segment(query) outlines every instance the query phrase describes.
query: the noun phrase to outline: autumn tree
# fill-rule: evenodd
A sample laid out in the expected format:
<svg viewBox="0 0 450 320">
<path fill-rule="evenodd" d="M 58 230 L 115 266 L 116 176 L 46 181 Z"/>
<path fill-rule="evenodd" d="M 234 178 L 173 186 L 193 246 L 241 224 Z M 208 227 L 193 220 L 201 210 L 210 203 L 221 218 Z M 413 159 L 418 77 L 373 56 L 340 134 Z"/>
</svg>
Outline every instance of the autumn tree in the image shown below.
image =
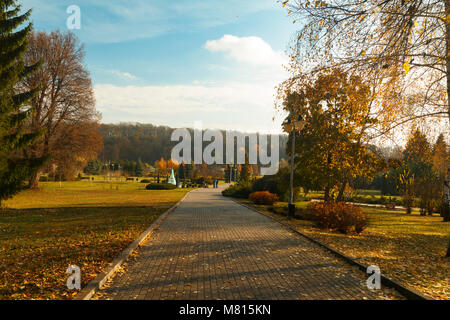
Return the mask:
<svg viewBox="0 0 450 320">
<path fill-rule="evenodd" d="M 167 162 L 167 168 L 170 170 L 174 169 L 172 170 L 176 171 L 179 167 L 180 165 L 177 161 L 170 159 Z"/>
<path fill-rule="evenodd" d="M 155 166 L 157 169 L 157 175 L 158 173 L 157 179 L 158 184 L 160 181 L 160 175 L 166 175 L 167 177 L 168 170 L 168 166 L 167 161 L 163 158 L 165 157 L 161 157 L 161 159 L 155 162 Z"/>
<path fill-rule="evenodd" d="M 385 129 L 416 117 L 445 116 L 450 120 L 450 108 L 448 98 L 449 86 L 450 58 L 448 54 L 450 34 L 449 20 L 450 12 L 450 2 L 446 0 L 350 0 L 346 1 L 334 0 L 315 1 L 298 0 L 294 1 L 283 1 L 283 5 L 288 7 L 290 12 L 300 24 L 295 59 L 299 66 L 310 71 L 339 66 L 345 70 L 363 73 L 372 81 L 372 87 L 379 95 L 380 108 L 379 112 L 384 118 Z"/>
<path fill-rule="evenodd" d="M 39 93 L 39 87 L 35 86 L 25 89 L 20 87 L 20 82 L 38 72 L 40 65 L 39 60 L 29 65 L 23 60 L 28 45 L 27 40 L 32 30 L 32 25 L 28 24 L 22 30 L 17 30 L 20 26 L 28 21 L 31 11 L 20 14 L 21 7 L 11 0 L 0 0 L 0 7 L 0 202 L 14 195 L 23 189 L 25 180 L 29 178 L 45 161 L 45 157 L 21 157 L 21 151 L 39 138 L 42 133 L 38 130 L 27 130 L 26 125 L 30 118 L 31 111 L 28 106 L 30 100 Z"/>
<path fill-rule="evenodd" d="M 53 142 L 50 165 L 54 165 L 56 169 L 54 173 L 62 179 L 67 180 L 73 179 L 77 173 L 82 172 L 89 162 L 95 160 L 102 149 L 103 145 L 102 139 L 98 131 L 96 122 L 84 121 L 77 125 L 62 123 L 59 129 L 55 134 Z"/>
<path fill-rule="evenodd" d="M 283 0 L 282 3 L 300 24 L 298 35 L 292 58 L 292 67 L 294 75 L 289 81 L 295 82 L 320 71 L 338 66 L 344 70 L 358 74 L 365 74 L 377 99 L 377 116 L 379 123 L 378 129 L 373 131 L 373 137 L 384 136 L 407 123 L 421 119 L 437 119 L 444 128 L 449 128 L 450 119 L 450 0 L 323 0 L 314 1 L 304 0 Z M 446 200 L 445 207 L 450 207 L 450 174 L 444 182 L 444 193 L 449 195 Z"/>
<path fill-rule="evenodd" d="M 94 153 L 102 148 L 98 145 L 102 143 L 98 136 L 94 139 L 83 139 L 75 141 L 81 134 L 76 128 L 86 128 L 91 126 L 89 132 L 93 132 L 99 120 L 99 115 L 95 109 L 95 104 L 91 80 L 89 74 L 84 65 L 84 48 L 79 44 L 75 35 L 69 32 L 64 34 L 58 31 L 49 33 L 41 32 L 35 32 L 29 38 L 29 47 L 25 56 L 26 60 L 29 64 L 42 60 L 42 69 L 25 79 L 22 84 L 26 88 L 40 86 L 41 90 L 31 101 L 32 109 L 32 116 L 30 122 L 30 130 L 43 130 L 44 134 L 42 139 L 26 150 L 27 156 L 50 156 L 67 152 L 74 152 L 71 156 L 65 157 L 64 161 L 69 161 L 76 158 L 75 152 Z M 36 187 L 42 171 L 38 171 L 30 180 L 30 187 Z M 68 130 L 75 135 L 71 138 L 61 131 Z M 73 145 L 67 147 L 60 138 Z"/>
<path fill-rule="evenodd" d="M 331 192 L 336 186 L 338 193 L 335 198 L 342 202 L 345 189 L 351 180 L 357 176 L 373 176 L 377 171 L 377 159 L 368 149 L 365 139 L 366 130 L 377 122 L 370 115 L 370 88 L 358 77 L 349 75 L 338 68 L 329 73 L 321 74 L 313 81 L 286 93 L 283 106 L 286 111 L 290 113 L 292 118 L 297 118 L 300 114 L 305 122 L 305 126 L 297 138 L 296 151 L 298 155 L 296 165 L 296 183 L 308 190 L 318 189 L 324 189 L 326 201 L 333 199 Z"/>
<path fill-rule="evenodd" d="M 433 153 L 432 148 L 425 134 L 418 129 L 412 131 L 412 133 L 406 145 L 404 152 L 404 166 L 414 177 L 414 194 L 420 198 L 419 206 L 423 215 L 427 213 L 431 215 L 434 210 L 438 208 L 442 197 L 442 184 L 433 168 L 433 161 L 432 157 Z"/>
</svg>

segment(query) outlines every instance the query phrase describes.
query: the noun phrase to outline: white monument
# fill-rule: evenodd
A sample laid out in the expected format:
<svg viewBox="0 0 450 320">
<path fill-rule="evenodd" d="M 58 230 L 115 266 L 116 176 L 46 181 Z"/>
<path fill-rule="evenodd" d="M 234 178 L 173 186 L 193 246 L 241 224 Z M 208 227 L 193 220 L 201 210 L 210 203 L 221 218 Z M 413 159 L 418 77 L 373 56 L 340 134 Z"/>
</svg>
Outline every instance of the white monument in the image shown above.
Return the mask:
<svg viewBox="0 0 450 320">
<path fill-rule="evenodd" d="M 171 170 L 171 175 L 169 179 L 168 178 L 168 183 L 171 184 L 175 185 L 177 184 L 176 181 L 174 174 L 174 170 L 172 168 Z"/>
</svg>

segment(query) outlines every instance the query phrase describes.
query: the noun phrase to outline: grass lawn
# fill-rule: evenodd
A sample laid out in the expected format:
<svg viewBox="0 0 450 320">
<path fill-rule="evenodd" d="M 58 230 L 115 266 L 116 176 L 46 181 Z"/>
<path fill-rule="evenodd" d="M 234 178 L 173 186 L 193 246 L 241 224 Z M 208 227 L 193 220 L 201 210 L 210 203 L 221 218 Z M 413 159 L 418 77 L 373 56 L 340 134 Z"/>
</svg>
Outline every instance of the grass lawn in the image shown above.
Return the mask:
<svg viewBox="0 0 450 320">
<path fill-rule="evenodd" d="M 142 232 L 166 210 L 185 195 L 188 189 L 178 189 L 166 191 L 148 191 L 144 189 L 145 184 L 128 182 L 112 184 L 97 182 L 80 181 L 78 182 L 63 182 L 61 189 L 58 183 L 40 183 L 40 190 L 23 192 L 4 203 L 7 208 L 0 211 L 0 299 L 65 299 L 73 297 L 77 292 L 68 292 L 66 285 L 68 275 L 64 273 L 69 265 L 78 265 L 82 270 L 82 287 L 91 280 Z"/>
<path fill-rule="evenodd" d="M 444 257 L 447 249 L 450 232 L 450 223 L 443 223 L 441 217 L 433 216 L 407 215 L 396 211 L 374 208 L 361 208 L 368 214 L 370 226 L 359 235 L 346 235 L 336 232 L 321 230 L 315 227 L 308 221 L 295 219 L 288 222 L 283 216 L 275 214 L 269 211 L 267 206 L 253 205 L 247 200 L 239 200 L 248 205 L 251 205 L 263 212 L 292 225 L 302 232 L 317 239 L 335 249 L 367 265 L 378 265 L 383 273 L 435 299 L 450 299 L 450 280 L 449 276 L 450 264 L 450 259 Z M 296 205 L 304 208 L 308 205 L 305 201 Z M 286 203 L 277 203 L 276 206 L 286 206 Z"/>
<path fill-rule="evenodd" d="M 61 182 L 61 188 L 59 182 L 44 182 L 39 184 L 39 190 L 26 190 L 4 203 L 7 208 L 21 209 L 42 208 L 82 207 L 151 206 L 167 206 L 179 200 L 180 196 L 185 193 L 185 189 L 177 189 L 171 192 L 149 191 L 145 189 L 146 184 L 133 182 L 102 182 L 77 181 L 73 182 Z"/>
</svg>

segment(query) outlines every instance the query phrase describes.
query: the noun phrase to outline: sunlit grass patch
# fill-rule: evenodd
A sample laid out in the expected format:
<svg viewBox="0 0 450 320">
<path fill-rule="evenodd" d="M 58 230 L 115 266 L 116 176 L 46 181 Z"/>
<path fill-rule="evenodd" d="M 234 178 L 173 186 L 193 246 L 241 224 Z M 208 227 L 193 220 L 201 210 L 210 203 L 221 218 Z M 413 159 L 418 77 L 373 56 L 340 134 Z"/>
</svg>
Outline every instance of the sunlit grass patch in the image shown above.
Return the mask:
<svg viewBox="0 0 450 320">
<path fill-rule="evenodd" d="M 177 201 L 181 196 L 185 194 L 187 189 L 176 189 L 170 192 L 164 191 L 149 191 L 145 189 L 146 184 L 134 182 L 108 182 L 100 181 L 96 182 L 82 181 L 74 182 L 61 182 L 61 188 L 59 182 L 49 182 L 39 183 L 39 190 L 25 190 L 13 198 L 4 202 L 2 206 L 15 209 L 44 208 L 71 207 L 81 207 L 92 206 L 96 207 L 135 206 L 164 206 Z"/>
</svg>

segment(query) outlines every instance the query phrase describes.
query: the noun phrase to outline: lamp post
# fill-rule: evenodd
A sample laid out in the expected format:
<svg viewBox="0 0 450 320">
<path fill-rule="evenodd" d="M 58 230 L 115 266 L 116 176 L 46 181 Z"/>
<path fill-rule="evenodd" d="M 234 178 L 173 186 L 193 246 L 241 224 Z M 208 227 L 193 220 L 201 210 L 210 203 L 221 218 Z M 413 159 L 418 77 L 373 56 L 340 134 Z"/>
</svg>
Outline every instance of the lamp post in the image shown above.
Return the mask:
<svg viewBox="0 0 450 320">
<path fill-rule="evenodd" d="M 295 155 L 295 148 L 296 130 L 302 130 L 305 125 L 305 123 L 301 115 L 295 120 L 293 122 L 290 115 L 286 120 L 284 124 L 284 129 L 292 134 L 291 156 L 290 171 L 290 183 L 288 209 L 287 218 L 289 219 L 295 216 L 294 192 L 293 190 L 294 188 L 293 184 L 294 180 Z"/>
</svg>

